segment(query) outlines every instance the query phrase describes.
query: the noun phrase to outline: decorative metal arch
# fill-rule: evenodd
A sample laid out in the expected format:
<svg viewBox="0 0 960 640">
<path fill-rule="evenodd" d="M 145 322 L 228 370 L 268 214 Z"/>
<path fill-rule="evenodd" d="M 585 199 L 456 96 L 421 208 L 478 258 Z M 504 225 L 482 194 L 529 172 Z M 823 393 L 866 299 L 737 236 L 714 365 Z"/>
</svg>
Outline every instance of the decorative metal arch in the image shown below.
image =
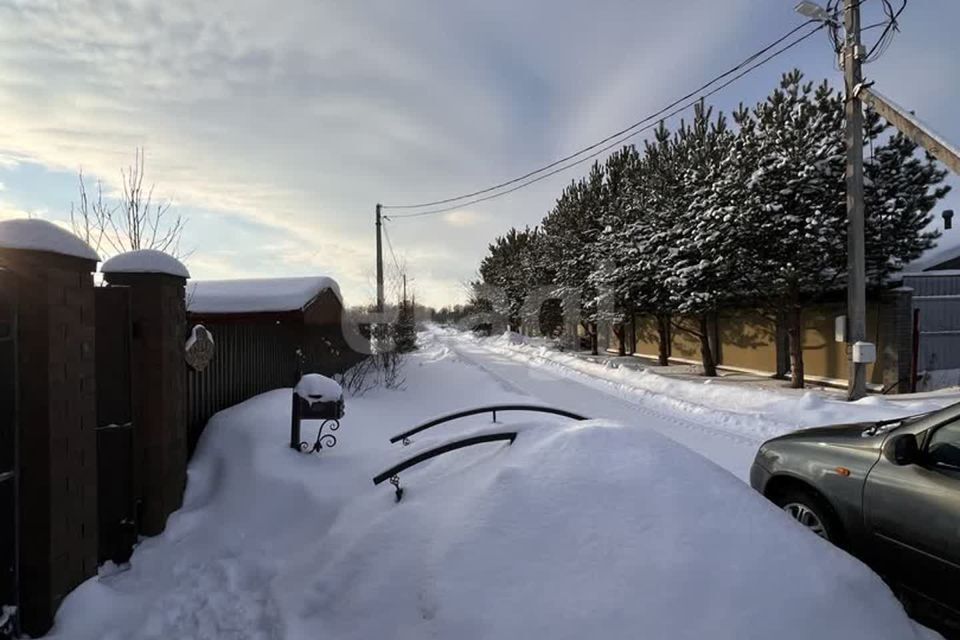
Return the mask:
<svg viewBox="0 0 960 640">
<path fill-rule="evenodd" d="M 480 444 L 501 441 L 508 441 L 511 445 L 517 437 L 517 432 L 500 432 L 474 436 L 451 442 L 420 453 L 397 464 L 374 477 L 373 481 L 374 485 L 378 485 L 387 480 L 395 487 L 396 499 L 399 503 L 403 494 L 403 490 L 399 485 L 399 478 L 398 474 L 407 469 L 420 463 L 446 453 L 456 450 Z"/>
<path fill-rule="evenodd" d="M 496 422 L 496 415 L 498 411 L 519 411 L 536 412 L 557 415 L 580 421 L 588 418 L 565 410 L 544 406 L 521 404 L 503 404 L 499 405 L 492 405 L 470 409 L 446 415 L 436 418 L 390 438 L 390 443 L 403 442 L 404 446 L 410 444 L 409 438 L 416 434 L 441 424 L 462 418 L 489 412 L 493 414 L 493 421 Z"/>
</svg>

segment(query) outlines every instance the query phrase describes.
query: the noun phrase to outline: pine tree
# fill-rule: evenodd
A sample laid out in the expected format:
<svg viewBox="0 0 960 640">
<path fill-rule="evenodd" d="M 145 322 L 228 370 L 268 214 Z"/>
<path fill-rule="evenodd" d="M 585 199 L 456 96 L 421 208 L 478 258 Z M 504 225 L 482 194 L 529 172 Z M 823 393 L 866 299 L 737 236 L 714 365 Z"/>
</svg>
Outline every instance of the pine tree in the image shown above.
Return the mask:
<svg viewBox="0 0 960 640">
<path fill-rule="evenodd" d="M 602 206 L 604 183 L 604 172 L 600 163 L 595 163 L 586 179 L 572 183 L 566 188 L 553 209 L 544 219 L 541 225 L 544 236 L 543 248 L 556 268 L 556 294 L 568 304 L 576 304 L 579 311 L 581 323 L 585 328 L 590 338 L 592 353 L 597 354 L 597 330 L 598 310 L 597 289 L 590 277 L 599 261 L 596 251 L 596 243 L 602 231 L 600 211 Z"/>
<path fill-rule="evenodd" d="M 401 302 L 398 312 L 398 317 L 394 329 L 394 335 L 393 340 L 395 350 L 400 353 L 408 353 L 417 350 L 415 315 L 415 309 L 413 304 L 404 298 Z"/>
<path fill-rule="evenodd" d="M 747 183 L 743 199 L 747 217 L 745 246 L 749 247 L 757 299 L 771 307 L 783 311 L 790 343 L 792 387 L 803 387 L 803 333 L 802 308 L 812 299 L 842 285 L 846 267 L 846 227 L 844 173 L 843 98 L 832 90 L 825 81 L 814 89 L 813 83 L 804 83 L 799 69 L 784 75 L 779 88 L 749 112 L 741 112 L 741 136 L 751 136 L 740 143 L 751 149 L 750 158 L 756 160 L 756 168 Z"/>
<path fill-rule="evenodd" d="M 528 228 L 522 231 L 512 228 L 503 236 L 497 237 L 489 247 L 489 253 L 481 263 L 480 272 L 484 284 L 488 285 L 489 294 L 494 310 L 507 319 L 509 331 L 517 332 L 521 329 L 523 307 L 528 293 L 528 283 L 526 275 L 526 254 L 536 231 Z"/>
<path fill-rule="evenodd" d="M 633 292 L 634 279 L 631 272 L 631 266 L 636 257 L 629 236 L 630 227 L 637 209 L 631 206 L 633 198 L 632 180 L 636 175 L 640 158 L 634 146 L 626 146 L 608 157 L 605 163 L 605 177 L 600 214 L 602 230 L 594 244 L 593 250 L 598 259 L 594 261 L 594 269 L 590 276 L 591 283 L 600 293 L 599 320 L 610 322 L 619 342 L 619 352 L 621 356 L 626 354 L 626 326 L 636 312 Z"/>
<path fill-rule="evenodd" d="M 665 277 L 673 269 L 677 255 L 674 234 L 676 212 L 682 209 L 684 190 L 681 175 L 684 160 L 682 150 L 662 121 L 655 132 L 654 141 L 645 143 L 644 156 L 638 178 L 634 180 L 635 196 L 634 206 L 638 207 L 640 212 L 635 218 L 631 232 L 637 255 L 633 268 L 635 280 L 635 300 L 639 311 L 655 316 L 657 323 L 659 365 L 666 366 L 669 362 L 672 317 L 675 311 Z"/>
<path fill-rule="evenodd" d="M 695 336 L 699 341 L 704 375 L 716 376 L 715 354 L 710 339 L 710 327 L 721 307 L 737 299 L 740 292 L 739 240 L 743 237 L 738 226 L 740 220 L 735 204 L 719 186 L 733 137 L 722 114 L 712 121 L 712 109 L 701 103 L 696 106 L 693 120 L 689 126 L 682 122 L 676 136 L 676 145 L 683 158 L 680 176 L 683 187 L 674 216 L 674 223 L 670 231 L 674 251 L 672 268 L 664 280 L 670 295 L 671 307 L 686 320 L 675 323 L 678 328 Z"/>
<path fill-rule="evenodd" d="M 916 144 L 897 131 L 885 144 L 876 147 L 864 163 L 865 183 L 865 250 L 868 283 L 874 287 L 883 286 L 895 272 L 933 246 L 939 236 L 938 232 L 924 230 L 932 219 L 931 213 L 937 202 L 949 192 L 950 186 L 942 184 L 947 174 L 928 153 L 918 158 Z"/>
<path fill-rule="evenodd" d="M 761 103 L 735 112 L 736 134 L 727 129 L 725 120 L 700 103 L 690 124 L 682 122 L 674 134 L 662 122 L 642 152 L 627 146 L 591 168 L 588 176 L 567 186 L 538 230 L 512 231 L 493 243 L 481 267 L 482 283 L 492 285 L 498 296 L 476 297 L 509 317 L 512 329 L 524 318 L 543 321 L 545 302 L 532 293 L 552 284 L 550 314 L 556 316 L 556 298 L 575 305 L 597 351 L 596 324 L 600 318 L 612 321 L 624 345 L 623 324 L 637 312 L 657 317 L 661 364 L 668 364 L 670 326 L 691 332 L 700 339 L 705 374 L 714 374 L 714 355 L 707 337 L 709 320 L 726 307 L 757 307 L 775 313 L 786 325 L 790 341 L 792 385 L 803 386 L 803 309 L 821 296 L 842 290 L 846 283 L 846 208 L 843 98 L 825 81 L 815 87 L 796 69 L 784 75 L 779 86 Z M 931 157 L 918 155 L 917 146 L 898 133 L 880 143 L 885 127 L 875 113 L 867 112 L 865 138 L 874 149 L 865 163 L 866 260 L 868 280 L 872 287 L 883 286 L 898 269 L 930 247 L 938 236 L 925 230 L 936 202 L 946 194 L 945 173 Z"/>
</svg>

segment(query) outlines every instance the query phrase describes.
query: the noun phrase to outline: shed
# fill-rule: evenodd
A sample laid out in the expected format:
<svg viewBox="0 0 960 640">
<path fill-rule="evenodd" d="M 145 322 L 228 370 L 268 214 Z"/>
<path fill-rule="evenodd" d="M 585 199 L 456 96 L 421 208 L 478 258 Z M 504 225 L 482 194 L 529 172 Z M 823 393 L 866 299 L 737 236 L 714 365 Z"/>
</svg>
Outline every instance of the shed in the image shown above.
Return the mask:
<svg viewBox="0 0 960 640">
<path fill-rule="evenodd" d="M 187 309 L 189 316 L 197 321 L 216 323 L 267 323 L 272 322 L 308 324 L 325 324 L 339 321 L 342 310 L 342 300 L 339 287 L 334 279 L 324 276 L 294 277 L 226 280 L 199 280 L 191 282 L 187 290 Z"/>
<path fill-rule="evenodd" d="M 343 305 L 339 286 L 333 278 L 320 276 L 224 280 L 196 280 L 189 283 L 186 290 L 189 337 L 200 324 L 209 332 L 214 344 L 214 355 L 207 368 L 188 370 L 188 410 L 190 418 L 191 445 L 195 444 L 205 423 L 213 413 L 257 394 L 273 389 L 293 386 L 302 373 L 320 373 L 329 377 L 342 373 L 365 357 L 366 350 L 353 333 L 348 341 L 343 322 Z"/>
</svg>

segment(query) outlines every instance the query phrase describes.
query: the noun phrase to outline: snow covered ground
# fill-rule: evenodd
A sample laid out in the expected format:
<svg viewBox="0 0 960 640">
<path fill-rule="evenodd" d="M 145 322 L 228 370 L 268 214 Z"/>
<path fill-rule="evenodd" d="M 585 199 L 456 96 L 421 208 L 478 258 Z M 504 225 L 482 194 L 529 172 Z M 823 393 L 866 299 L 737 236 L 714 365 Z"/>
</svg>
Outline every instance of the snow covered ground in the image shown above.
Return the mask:
<svg viewBox="0 0 960 640">
<path fill-rule="evenodd" d="M 139 545 L 128 570 L 108 572 L 83 584 L 65 600 L 50 637 L 64 640 L 185 638 L 247 640 L 326 638 L 609 638 L 927 638 L 909 622 L 885 586 L 861 564 L 795 525 L 741 482 L 760 440 L 800 426 L 905 415 L 942 406 L 943 398 L 898 402 L 874 398 L 851 406 L 810 394 L 799 396 L 666 380 L 652 374 L 607 369 L 501 339 L 480 339 L 438 328 L 421 335 L 423 349 L 407 362 L 405 389 L 349 397 L 337 447 L 313 457 L 288 449 L 290 389 L 268 393 L 218 414 L 210 423 L 190 467 L 184 507 L 169 519 L 166 532 Z M 511 428 L 521 432 L 514 446 L 492 444 L 444 456 L 403 474 L 404 501 L 397 505 L 389 485 L 373 486 L 370 478 L 394 463 L 455 433 Z M 417 438 L 411 449 L 389 444 L 389 436 L 442 413 L 493 402 L 530 402 L 554 405 L 603 420 L 576 424 L 559 418 L 502 413 L 496 426 L 485 415 L 442 426 Z"/>
<path fill-rule="evenodd" d="M 931 411 L 960 400 L 955 394 L 919 394 L 916 398 L 871 396 L 855 403 L 847 403 L 835 395 L 816 390 L 801 392 L 722 384 L 708 378 L 695 382 L 666 377 L 653 372 L 609 367 L 550 349 L 543 340 L 529 340 L 512 333 L 486 339 L 434 326 L 429 332 L 429 339 L 445 347 L 463 361 L 488 373 L 513 392 L 594 418 L 603 418 L 650 427 L 707 457 L 744 480 L 749 479 L 749 468 L 758 446 L 766 439 L 805 427 L 848 422 L 889 419 Z"/>
</svg>

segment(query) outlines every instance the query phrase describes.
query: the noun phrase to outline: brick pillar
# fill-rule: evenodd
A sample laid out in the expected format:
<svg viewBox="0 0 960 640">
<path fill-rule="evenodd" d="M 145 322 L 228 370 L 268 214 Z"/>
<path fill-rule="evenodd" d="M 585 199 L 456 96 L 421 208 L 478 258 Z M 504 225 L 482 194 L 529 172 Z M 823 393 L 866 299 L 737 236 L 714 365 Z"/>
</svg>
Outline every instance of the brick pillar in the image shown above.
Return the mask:
<svg viewBox="0 0 960 640">
<path fill-rule="evenodd" d="M 156 535 L 163 531 L 168 516 L 180 507 L 186 482 L 187 438 L 184 344 L 186 331 L 185 278 L 161 273 L 109 273 L 109 262 L 103 266 L 105 280 L 110 284 L 130 287 L 132 332 L 132 394 L 138 465 L 140 470 L 143 500 L 140 521 L 140 532 L 145 535 Z"/>
<path fill-rule="evenodd" d="M 20 467 L 20 589 L 23 632 L 37 637 L 49 629 L 59 603 L 73 588 L 97 572 L 97 503 L 94 288 L 92 275 L 97 261 L 36 250 L 0 248 L 0 263 L 16 275 L 19 303 L 18 338 Z"/>
</svg>

